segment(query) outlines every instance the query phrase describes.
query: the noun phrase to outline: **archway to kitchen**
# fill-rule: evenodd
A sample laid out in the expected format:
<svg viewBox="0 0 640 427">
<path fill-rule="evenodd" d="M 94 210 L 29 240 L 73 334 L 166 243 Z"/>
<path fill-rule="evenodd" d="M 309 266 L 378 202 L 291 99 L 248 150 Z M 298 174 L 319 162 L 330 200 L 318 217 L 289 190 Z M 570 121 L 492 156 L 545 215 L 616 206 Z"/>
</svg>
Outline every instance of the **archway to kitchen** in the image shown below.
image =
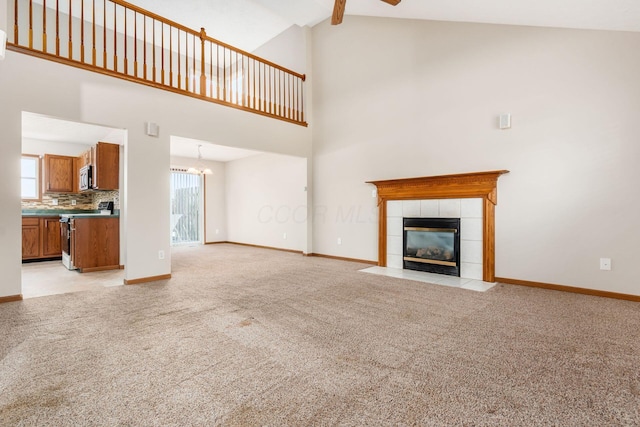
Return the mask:
<svg viewBox="0 0 640 427">
<path fill-rule="evenodd" d="M 81 123 L 23 111 L 22 116 L 22 255 L 22 296 L 27 298 L 78 291 L 92 290 L 123 284 L 124 271 L 120 268 L 123 258 L 123 238 L 119 212 L 124 200 L 123 167 L 124 152 L 123 148 L 127 135 L 126 130 L 93 124 Z M 77 263 L 70 255 L 77 259 L 85 254 L 70 254 L 71 229 L 67 235 L 69 223 L 61 223 L 61 213 L 66 219 L 82 217 L 86 224 L 98 221 L 108 221 L 118 239 L 112 260 L 107 267 L 116 269 L 102 270 L 89 259 L 84 273 L 80 274 L 75 268 Z M 87 164 L 95 165 L 98 154 L 96 147 L 97 142 L 106 143 L 100 149 L 103 164 L 108 154 L 114 163 L 109 165 L 112 182 L 102 181 L 102 188 L 81 188 L 80 169 Z M 109 215 L 92 216 L 108 211 Z M 85 168 L 85 177 L 90 171 Z M 62 258 L 66 254 L 65 264 Z"/>
</svg>

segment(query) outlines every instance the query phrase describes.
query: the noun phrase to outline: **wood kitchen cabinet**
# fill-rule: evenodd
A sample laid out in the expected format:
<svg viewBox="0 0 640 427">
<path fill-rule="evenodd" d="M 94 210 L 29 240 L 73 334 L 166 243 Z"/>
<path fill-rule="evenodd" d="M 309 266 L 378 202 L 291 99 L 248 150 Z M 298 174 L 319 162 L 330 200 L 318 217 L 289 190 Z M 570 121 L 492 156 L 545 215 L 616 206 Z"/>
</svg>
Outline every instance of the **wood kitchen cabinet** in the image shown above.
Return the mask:
<svg viewBox="0 0 640 427">
<path fill-rule="evenodd" d="M 77 191 L 77 181 L 75 165 L 77 161 L 75 157 L 46 154 L 44 156 L 44 192 L 67 193 L 73 193 Z"/>
<path fill-rule="evenodd" d="M 118 144 L 107 143 L 98 141 L 93 152 L 93 188 L 97 190 L 117 190 L 119 187 L 119 154 L 120 148 Z"/>
<path fill-rule="evenodd" d="M 53 217 L 49 218 L 40 218 L 40 227 L 42 235 L 42 257 L 56 257 L 61 256 L 61 227 L 59 217 Z"/>
<path fill-rule="evenodd" d="M 22 217 L 22 260 L 29 260 L 49 258 L 57 258 L 61 257 L 61 228 L 58 216 L 51 216 L 49 217 Z"/>
<path fill-rule="evenodd" d="M 39 218 L 22 218 L 22 259 L 35 259 L 40 257 L 40 225 Z"/>
<path fill-rule="evenodd" d="M 98 217 L 93 217 L 91 218 L 73 218 L 71 221 L 72 234 L 71 235 L 71 249 L 74 266 L 82 272 L 115 269 L 120 268 L 119 263 L 119 217 L 113 217 L 102 218 Z"/>
</svg>

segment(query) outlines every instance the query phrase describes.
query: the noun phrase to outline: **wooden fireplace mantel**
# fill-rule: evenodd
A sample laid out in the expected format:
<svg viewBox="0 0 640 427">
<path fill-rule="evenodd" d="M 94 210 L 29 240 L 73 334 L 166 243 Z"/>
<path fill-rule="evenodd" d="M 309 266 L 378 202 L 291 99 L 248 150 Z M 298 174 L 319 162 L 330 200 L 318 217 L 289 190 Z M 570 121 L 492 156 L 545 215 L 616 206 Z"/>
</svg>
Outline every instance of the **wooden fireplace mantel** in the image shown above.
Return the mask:
<svg viewBox="0 0 640 427">
<path fill-rule="evenodd" d="M 379 214 L 378 265 L 387 266 L 387 200 L 410 200 L 460 198 L 483 198 L 483 280 L 489 282 L 495 282 L 495 206 L 497 202 L 497 180 L 501 175 L 510 172 L 506 170 L 491 171 L 449 175 L 374 181 L 366 181 L 377 187 Z"/>
</svg>

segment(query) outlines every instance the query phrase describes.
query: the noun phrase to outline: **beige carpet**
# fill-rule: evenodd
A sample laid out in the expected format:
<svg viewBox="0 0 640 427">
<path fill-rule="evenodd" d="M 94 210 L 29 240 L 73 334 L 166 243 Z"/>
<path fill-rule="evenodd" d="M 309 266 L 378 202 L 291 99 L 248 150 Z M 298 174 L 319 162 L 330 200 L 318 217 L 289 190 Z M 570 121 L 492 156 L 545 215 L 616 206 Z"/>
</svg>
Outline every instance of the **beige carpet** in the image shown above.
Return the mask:
<svg viewBox="0 0 640 427">
<path fill-rule="evenodd" d="M 173 254 L 173 280 L 152 284 L 109 288 L 33 299 L 0 305 L 0 426 L 185 426 L 189 425 L 270 426 L 335 425 L 346 426 L 403 425 L 446 426 L 520 425 L 595 426 L 640 425 L 640 304 L 630 302 L 499 284 L 485 293 L 401 280 L 358 272 L 365 265 L 229 245 L 176 249 Z"/>
</svg>

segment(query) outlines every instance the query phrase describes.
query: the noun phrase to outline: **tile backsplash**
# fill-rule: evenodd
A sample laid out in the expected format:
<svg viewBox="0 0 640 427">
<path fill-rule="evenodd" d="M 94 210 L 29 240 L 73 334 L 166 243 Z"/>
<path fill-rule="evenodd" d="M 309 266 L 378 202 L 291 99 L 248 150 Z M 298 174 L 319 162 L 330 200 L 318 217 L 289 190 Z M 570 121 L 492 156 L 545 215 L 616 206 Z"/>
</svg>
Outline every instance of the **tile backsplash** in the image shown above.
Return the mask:
<svg viewBox="0 0 640 427">
<path fill-rule="evenodd" d="M 29 201 L 23 200 L 21 203 L 22 209 L 29 209 L 31 210 L 42 209 L 57 210 L 55 209 L 75 210 L 97 210 L 99 202 L 106 201 L 114 201 L 114 209 L 120 209 L 119 198 L 119 191 L 103 191 L 99 192 L 75 194 L 63 193 L 48 193 L 42 195 L 42 200 L 38 201 Z M 76 200 L 76 205 L 72 205 L 72 200 Z M 54 200 L 57 200 L 58 204 L 54 206 Z"/>
</svg>

